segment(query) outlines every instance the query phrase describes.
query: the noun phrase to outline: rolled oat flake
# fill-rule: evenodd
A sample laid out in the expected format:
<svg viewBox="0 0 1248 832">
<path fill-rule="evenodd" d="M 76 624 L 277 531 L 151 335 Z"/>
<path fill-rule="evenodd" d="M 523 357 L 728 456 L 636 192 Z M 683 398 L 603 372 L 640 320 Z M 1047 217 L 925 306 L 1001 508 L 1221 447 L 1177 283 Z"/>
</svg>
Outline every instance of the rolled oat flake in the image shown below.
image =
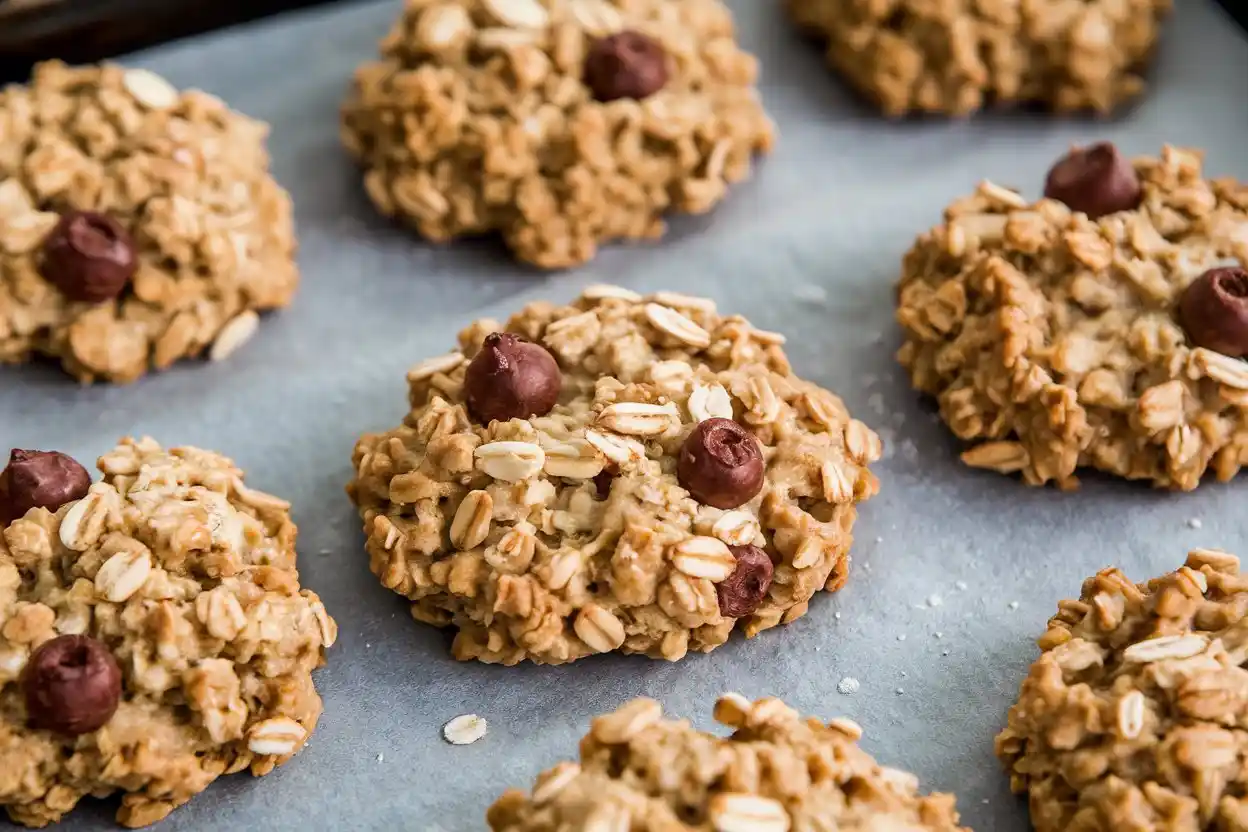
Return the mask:
<svg viewBox="0 0 1248 832">
<path fill-rule="evenodd" d="M 475 714 L 463 714 L 452 719 L 443 726 L 443 738 L 452 745 L 466 745 L 474 743 L 484 737 L 488 730 L 488 725 L 485 719 Z"/>
</svg>

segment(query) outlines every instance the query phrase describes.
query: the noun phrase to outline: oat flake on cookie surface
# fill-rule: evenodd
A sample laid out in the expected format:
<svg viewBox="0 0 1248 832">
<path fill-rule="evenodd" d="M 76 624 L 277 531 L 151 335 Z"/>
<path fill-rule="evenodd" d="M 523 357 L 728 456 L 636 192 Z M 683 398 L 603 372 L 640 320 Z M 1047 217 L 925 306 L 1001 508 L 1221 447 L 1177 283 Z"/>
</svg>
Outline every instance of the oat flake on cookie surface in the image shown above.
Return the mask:
<svg viewBox="0 0 1248 832">
<path fill-rule="evenodd" d="M 400 18 L 380 44 L 381 60 L 360 66 L 342 113 L 342 140 L 363 169 L 366 191 L 382 215 L 397 217 L 432 241 L 497 232 L 518 258 L 543 268 L 563 268 L 590 260 L 601 242 L 661 237 L 665 214 L 707 212 L 750 172 L 753 156 L 771 148 L 774 128 L 760 105 L 756 88 L 757 60 L 737 47 L 730 11 L 718 0 L 407 0 Z"/>
<path fill-rule="evenodd" d="M 1034 202 L 988 181 L 946 209 L 944 223 L 920 236 L 906 255 L 897 296 L 897 317 L 906 340 L 898 355 L 916 389 L 936 397 L 943 419 L 958 437 L 974 444 L 962 456 L 967 465 L 1020 474 L 1026 483 L 1075 487 L 1077 469 L 1090 468 L 1172 489 L 1193 490 L 1207 472 L 1229 480 L 1248 459 L 1248 277 L 1248 186 L 1230 179 L 1205 179 L 1199 152 L 1166 146 L 1159 157 L 1126 158 L 1110 144 L 1074 149 L 1049 171 L 1044 199 Z"/>
<path fill-rule="evenodd" d="M 559 830 L 633 830 L 637 832 L 785 832 L 801 830 L 836 830 L 852 832 L 969 832 L 959 824 L 953 795 L 919 793 L 917 777 L 907 772 L 882 766 L 857 745 L 863 729 L 850 720 L 804 718 L 777 698 L 765 698 L 752 702 L 737 694 L 726 694 L 714 705 L 715 720 L 734 730 L 727 738 L 696 730 L 685 720 L 664 719 L 658 701 L 636 698 L 614 712 L 594 719 L 580 746 L 580 762 L 562 762 L 538 776 L 531 793 L 510 789 L 489 809 L 487 819 L 491 832 L 555 832 Z"/>
<path fill-rule="evenodd" d="M 1248 672 L 1242 668 L 1248 658 L 1248 585 L 1237 557 L 1219 550 L 1193 550 L 1179 570 L 1138 585 L 1116 568 L 1106 569 L 1084 582 L 1079 599 L 1062 601 L 1038 644 L 1043 652 L 1031 668 L 1008 715 L 1008 726 L 996 739 L 996 753 L 1010 774 L 1013 790 L 1028 795 L 1032 822 L 1038 832 L 1241 832 L 1248 829 L 1248 722 Z"/>
<path fill-rule="evenodd" d="M 347 489 L 363 518 L 371 567 L 385 586 L 410 599 L 416 620 L 456 628 L 455 657 L 501 663 L 563 663 L 596 653 L 619 651 L 673 660 L 723 644 L 736 627 L 749 636 L 802 616 L 816 591 L 838 589 L 847 578 L 856 504 L 876 493 L 879 483 L 866 466 L 880 456 L 880 440 L 832 394 L 793 375 L 777 334 L 758 330 L 738 315 L 721 316 L 709 300 L 663 292 L 644 297 L 619 287 L 594 286 L 569 306 L 533 303 L 506 322 L 479 320 L 461 332 L 457 351 L 419 363 L 408 374 L 411 410 L 400 428 L 361 437 L 352 455 L 356 477 Z"/>
<path fill-rule="evenodd" d="M 245 486 L 242 472 L 221 455 L 189 447 L 164 450 L 151 439 L 125 440 L 97 461 L 104 478 L 93 485 L 83 466 L 56 452 L 15 450 L 0 479 L 0 805 L 19 824 L 36 827 L 56 822 L 84 797 L 123 792 L 116 820 L 130 828 L 153 824 L 209 786 L 219 776 L 245 770 L 263 776 L 298 753 L 315 727 L 322 707 L 311 676 L 336 638 L 336 626 L 313 591 L 300 589 L 295 552 L 296 529 L 285 501 Z"/>
<path fill-rule="evenodd" d="M 18 363 L 48 355 L 81 381 L 127 382 L 184 358 L 208 354 L 222 359 L 253 331 L 256 311 L 288 305 L 298 283 L 289 197 L 269 176 L 265 125 L 234 112 L 217 99 L 201 92 L 179 92 L 153 72 L 110 65 L 73 68 L 51 61 L 37 66 L 30 84 L 0 88 L 0 363 Z"/>
<path fill-rule="evenodd" d="M 825 43 L 826 61 L 888 116 L 929 113 L 963 116 L 985 108 L 1038 104 L 1057 112 L 1088 110 L 1106 113 L 1140 94 L 1145 86 L 1143 71 L 1150 62 L 1173 0 L 944 0 L 934 3 L 926 0 L 785 0 L 789 13 L 798 25 Z"/>
</svg>

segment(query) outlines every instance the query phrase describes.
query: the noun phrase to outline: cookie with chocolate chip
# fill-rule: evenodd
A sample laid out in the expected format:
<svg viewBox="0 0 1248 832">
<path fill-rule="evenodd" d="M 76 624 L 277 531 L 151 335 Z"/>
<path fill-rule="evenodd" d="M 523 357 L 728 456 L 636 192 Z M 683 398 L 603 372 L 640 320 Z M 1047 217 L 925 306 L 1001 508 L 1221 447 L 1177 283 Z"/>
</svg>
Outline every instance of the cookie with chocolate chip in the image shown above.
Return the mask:
<svg viewBox="0 0 1248 832">
<path fill-rule="evenodd" d="M 461 332 L 456 351 L 420 362 L 408 374 L 410 411 L 399 428 L 361 437 L 352 455 L 355 475 L 347 490 L 362 517 L 371 569 L 387 587 L 410 600 L 413 618 L 456 630 L 452 654 L 464 661 L 558 664 L 613 650 L 678 661 L 690 651 L 710 651 L 739 630 L 747 637 L 802 616 L 816 591 L 840 589 L 847 577 L 856 507 L 879 489 L 869 465 L 881 456 L 880 439 L 831 393 L 795 375 L 784 353 L 782 335 L 757 329 L 739 315 L 721 315 L 711 300 L 665 292 L 643 296 L 619 287 L 593 286 L 571 304 L 532 303 L 506 322 L 476 321 Z"/>
<path fill-rule="evenodd" d="M 266 774 L 298 754 L 317 724 L 322 705 L 311 676 L 336 638 L 336 625 L 314 592 L 300 588 L 288 502 L 247 487 L 243 473 L 226 457 L 192 447 L 165 449 L 150 439 L 126 440 L 97 460 L 102 477 L 93 484 L 83 465 L 59 451 L 14 450 L 0 477 L 0 805 L 16 823 L 39 828 L 58 821 L 84 797 L 122 793 L 116 820 L 129 828 L 157 822 L 228 772 Z"/>
<path fill-rule="evenodd" d="M 380 46 L 380 59 L 360 66 L 342 112 L 342 139 L 363 170 L 365 191 L 382 215 L 399 219 L 433 242 L 497 232 L 518 259 L 542 268 L 564 268 L 590 261 L 600 244 L 615 240 L 655 239 L 663 235 L 667 214 L 704 213 L 726 197 L 729 187 L 749 176 L 754 157 L 772 148 L 774 128 L 758 100 L 756 59 L 737 46 L 731 14 L 720 0 L 566 0 L 455 0 L 409 3 Z"/>
<path fill-rule="evenodd" d="M 1248 739 L 1244 718 L 1248 681 L 1245 663 L 1248 587 L 1237 557 L 1221 550 L 1197 549 L 1177 570 L 1140 584 L 1116 568 L 1107 568 L 1083 582 L 1080 597 L 1062 601 L 1037 643 L 1042 651 L 1020 685 L 1017 703 L 1009 709 L 1006 728 L 996 737 L 995 749 L 1016 793 L 1027 795 L 1032 827 L 1038 832 L 1143 832 L 1234 832 L 1248 827 L 1248 771 L 1242 763 Z"/>
<path fill-rule="evenodd" d="M 226 358 L 256 331 L 259 311 L 288 305 L 298 283 L 289 197 L 269 175 L 265 125 L 236 113 L 208 94 L 179 91 L 150 71 L 107 65 L 73 68 L 51 61 L 36 67 L 31 83 L 0 88 L 0 363 L 23 363 L 42 355 L 53 358 L 80 381 L 128 382 L 187 357 Z"/>
<path fill-rule="evenodd" d="M 1110 143 L 1073 148 L 1035 183 L 1045 196 L 1035 202 L 1015 191 L 986 182 L 945 209 L 945 222 L 920 236 L 904 259 L 896 314 L 905 338 L 898 356 L 918 390 L 935 397 L 949 429 L 970 445 L 961 456 L 968 465 L 1021 476 L 1026 483 L 1075 488 L 1079 469 L 1095 469 L 1171 489 L 1194 490 L 1206 474 L 1230 480 L 1248 458 L 1248 184 L 1204 177 L 1200 152 L 1166 146 L 1159 157 L 1130 158 Z"/>
</svg>

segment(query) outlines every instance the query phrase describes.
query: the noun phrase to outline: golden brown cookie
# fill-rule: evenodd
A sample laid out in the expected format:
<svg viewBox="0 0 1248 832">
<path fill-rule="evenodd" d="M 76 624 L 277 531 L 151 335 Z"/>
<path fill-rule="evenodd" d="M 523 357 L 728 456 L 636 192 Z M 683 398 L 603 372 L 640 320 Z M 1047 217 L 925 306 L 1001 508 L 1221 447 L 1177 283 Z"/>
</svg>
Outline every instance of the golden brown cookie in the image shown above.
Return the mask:
<svg viewBox="0 0 1248 832">
<path fill-rule="evenodd" d="M 737 46 L 730 12 L 717 0 L 413 0 L 381 44 L 381 60 L 360 67 L 342 114 L 344 144 L 363 167 L 365 188 L 380 213 L 400 219 L 434 242 L 497 231 L 519 259 L 547 269 L 573 266 L 590 260 L 602 242 L 661 237 L 667 213 L 704 213 L 725 197 L 729 185 L 749 175 L 753 156 L 772 147 L 774 129 L 757 99 L 757 61 Z"/>
<path fill-rule="evenodd" d="M 1236 557 L 1217 550 L 1194 550 L 1179 570 L 1137 586 L 1118 569 L 1105 569 L 1085 582 L 1079 599 L 1063 601 L 1038 644 L 1043 651 L 1020 688 L 1018 702 L 1010 709 L 1007 728 L 996 738 L 996 752 L 1010 774 L 1013 790 L 1027 795 L 1036 832 L 1237 832 L 1248 828 L 1245 757 L 1248 752 L 1248 672 L 1242 668 L 1248 657 L 1248 588 Z"/>
<path fill-rule="evenodd" d="M 231 460 L 190 446 L 165 450 L 151 440 L 125 440 L 98 460 L 104 478 L 93 484 L 83 467 L 62 454 L 16 450 L 0 479 L 0 803 L 15 822 L 37 828 L 57 821 L 84 797 L 123 792 L 117 821 L 132 828 L 156 822 L 209 786 L 219 776 L 244 770 L 263 776 L 298 753 L 315 727 L 322 707 L 311 677 L 338 632 L 315 593 L 299 587 L 295 548 L 296 531 L 286 501 L 248 488 Z"/>
<path fill-rule="evenodd" d="M 1172 0 L 1096 0 L 1074 3 L 1043 0 L 1022 3 L 1005 0 L 951 0 L 933 3 L 926 0 L 785 0 L 795 22 L 824 43 L 827 62 L 890 117 L 919 112 L 963 116 L 986 107 L 1039 104 L 1055 111 L 1091 110 L 1106 113 L 1144 89 L 1143 71 L 1152 55 Z"/>
<path fill-rule="evenodd" d="M 21 363 L 40 355 L 52 357 L 79 380 L 127 382 L 186 357 L 203 355 L 222 360 L 255 332 L 258 311 L 287 305 L 298 284 L 289 196 L 269 176 L 265 125 L 229 110 L 221 101 L 200 92 L 180 93 L 151 71 L 109 65 L 74 68 L 51 62 L 37 66 L 30 84 L 0 89 L 0 363 Z"/>
<path fill-rule="evenodd" d="M 906 340 L 898 355 L 916 389 L 936 397 L 944 420 L 958 437 L 973 444 L 961 457 L 968 465 L 1021 475 L 1026 483 L 1075 487 L 1077 469 L 1090 468 L 1172 489 L 1193 490 L 1207 472 L 1229 480 L 1248 458 L 1248 323 L 1248 186 L 1230 179 L 1205 180 L 1199 152 L 1166 147 L 1159 158 L 1126 158 L 1109 144 L 1076 149 L 1052 168 L 1039 202 L 989 182 L 945 209 L 945 222 L 919 237 L 904 259 L 896 312 Z"/>
<path fill-rule="evenodd" d="M 857 745 L 863 730 L 850 720 L 804 718 L 775 697 L 753 701 L 729 693 L 715 704 L 715 719 L 734 730 L 727 738 L 696 730 L 686 721 L 663 719 L 660 704 L 650 699 L 636 699 L 592 722 L 589 733 L 580 743 L 580 763 L 563 762 L 539 775 L 531 793 L 510 789 L 490 808 L 487 818 L 491 832 L 555 832 L 559 830 L 630 829 L 681 832 L 787 832 L 791 830 L 837 830 L 843 832 L 970 832 L 959 825 L 954 796 L 945 794 L 920 795 L 915 775 L 880 765 Z"/>
<path fill-rule="evenodd" d="M 552 665 L 614 650 L 673 660 L 723 644 L 735 628 L 749 636 L 802 616 L 816 591 L 839 589 L 846 579 L 857 503 L 875 494 L 879 483 L 866 466 L 880 457 L 880 440 L 831 393 L 795 376 L 782 349 L 783 336 L 755 329 L 740 315 L 720 315 L 710 300 L 663 292 L 646 297 L 617 287 L 595 286 L 571 305 L 531 304 L 506 323 L 479 320 L 461 332 L 459 350 L 418 364 L 408 375 L 411 409 L 400 428 L 360 438 L 352 457 L 356 476 L 348 489 L 364 522 L 370 566 L 386 586 L 412 601 L 412 616 L 425 623 L 456 628 L 455 657 L 510 664 L 526 659 Z"/>
</svg>

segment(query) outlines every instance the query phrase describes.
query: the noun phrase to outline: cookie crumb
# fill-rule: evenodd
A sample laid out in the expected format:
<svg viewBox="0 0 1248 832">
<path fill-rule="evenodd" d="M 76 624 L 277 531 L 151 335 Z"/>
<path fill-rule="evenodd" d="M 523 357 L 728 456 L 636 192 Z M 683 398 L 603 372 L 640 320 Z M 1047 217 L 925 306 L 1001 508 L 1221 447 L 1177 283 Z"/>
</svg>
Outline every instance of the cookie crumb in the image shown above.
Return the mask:
<svg viewBox="0 0 1248 832">
<path fill-rule="evenodd" d="M 904 689 L 900 687 L 898 687 L 894 692 L 898 695 L 903 695 L 904 693 Z"/>
<path fill-rule="evenodd" d="M 445 740 L 454 745 L 465 745 L 474 743 L 486 735 L 488 728 L 486 720 L 475 714 L 463 714 L 452 719 L 443 726 L 443 735 Z"/>
<path fill-rule="evenodd" d="M 1201 529 L 1203 525 L 1201 518 L 1195 517 L 1191 517 L 1187 522 L 1187 526 L 1192 529 Z"/>
<path fill-rule="evenodd" d="M 937 631 L 933 633 L 933 634 L 935 638 L 939 639 L 943 638 L 943 632 L 941 631 Z"/>
<path fill-rule="evenodd" d="M 860 683 L 856 678 L 850 677 L 844 677 L 837 683 L 837 691 L 844 695 L 849 695 L 858 691 L 860 687 Z"/>
<path fill-rule="evenodd" d="M 1008 608 L 1012 611 L 1018 609 L 1020 605 L 1018 601 L 1012 601 L 1008 604 Z"/>
<path fill-rule="evenodd" d="M 903 642 L 907 639 L 905 634 L 900 634 L 896 636 L 898 642 Z"/>
<path fill-rule="evenodd" d="M 943 598 L 938 594 L 932 594 L 927 599 L 927 605 L 933 608 L 938 607 L 943 605 Z"/>
<path fill-rule="evenodd" d="M 384 753 L 378 753 L 376 760 L 379 764 L 380 763 L 384 762 Z"/>
</svg>

